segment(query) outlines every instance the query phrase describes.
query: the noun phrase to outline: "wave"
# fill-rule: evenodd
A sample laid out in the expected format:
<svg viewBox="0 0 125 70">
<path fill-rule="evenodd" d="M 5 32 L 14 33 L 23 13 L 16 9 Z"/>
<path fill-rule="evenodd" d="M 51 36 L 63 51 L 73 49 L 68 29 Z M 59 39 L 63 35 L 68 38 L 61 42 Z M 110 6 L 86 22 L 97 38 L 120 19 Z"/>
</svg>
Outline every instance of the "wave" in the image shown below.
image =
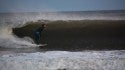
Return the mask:
<svg viewBox="0 0 125 70">
<path fill-rule="evenodd" d="M 64 21 L 71 20 L 125 20 L 125 16 L 124 12 L 118 13 L 120 12 L 116 13 L 112 13 L 110 12 L 106 13 L 102 12 L 103 13 L 91 12 L 56 12 L 52 13 L 0 13 L 0 47 L 13 48 L 19 48 L 30 47 L 34 47 L 39 46 L 35 44 L 32 39 L 28 37 L 20 38 L 13 34 L 12 29 L 12 28 L 16 28 L 24 26 L 28 24 L 27 22 L 32 21 L 36 21 L 41 20 L 42 22 L 46 22 L 45 20 L 49 21 L 62 20 L 66 20 Z"/>
<path fill-rule="evenodd" d="M 33 40 L 29 37 L 20 38 L 15 35 L 12 30 L 14 28 L 16 28 L 24 26 L 28 23 L 27 22 L 32 20 L 33 21 L 32 19 L 28 19 L 24 20 L 25 18 L 24 19 L 16 18 L 14 16 L 11 18 L 12 17 L 1 19 L 0 20 L 1 20 L 0 23 L 0 47 L 5 48 L 26 48 L 33 47 L 37 47 L 40 45 L 35 44 Z"/>
</svg>

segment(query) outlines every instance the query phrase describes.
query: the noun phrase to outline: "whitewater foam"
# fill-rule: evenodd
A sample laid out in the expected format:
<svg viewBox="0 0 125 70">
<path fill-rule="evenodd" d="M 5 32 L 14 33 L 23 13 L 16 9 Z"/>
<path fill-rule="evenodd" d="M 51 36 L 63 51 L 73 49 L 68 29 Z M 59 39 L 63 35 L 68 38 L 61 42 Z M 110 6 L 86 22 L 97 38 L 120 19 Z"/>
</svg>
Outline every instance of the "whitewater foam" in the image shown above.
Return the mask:
<svg viewBox="0 0 125 70">
<path fill-rule="evenodd" d="M 13 34 L 12 29 L 11 27 L 7 26 L 1 26 L 0 29 L 0 47 L 9 48 L 22 48 L 35 47 L 37 46 L 33 41 L 31 38 L 27 37 L 22 38 L 18 38 L 17 36 Z"/>
<path fill-rule="evenodd" d="M 0 69 L 3 70 L 34 70 L 60 70 L 58 69 L 64 70 L 62 69 L 71 70 L 125 70 L 125 66 L 124 68 L 125 62 L 125 50 L 116 50 L 112 51 L 88 51 L 76 52 L 60 51 L 50 51 L 44 52 L 28 53 L 9 54 L 0 56 Z"/>
<path fill-rule="evenodd" d="M 32 39 L 28 37 L 20 38 L 13 34 L 12 29 L 12 28 L 21 27 L 27 24 L 26 23 L 26 22 L 31 21 L 36 21 L 36 19 L 31 18 L 33 17 L 27 16 L 26 16 L 18 14 L 19 15 L 13 14 L 0 14 L 1 15 L 2 15 L 0 18 L 0 47 L 9 48 L 26 48 L 33 47 L 37 47 L 38 45 L 34 43 Z"/>
</svg>

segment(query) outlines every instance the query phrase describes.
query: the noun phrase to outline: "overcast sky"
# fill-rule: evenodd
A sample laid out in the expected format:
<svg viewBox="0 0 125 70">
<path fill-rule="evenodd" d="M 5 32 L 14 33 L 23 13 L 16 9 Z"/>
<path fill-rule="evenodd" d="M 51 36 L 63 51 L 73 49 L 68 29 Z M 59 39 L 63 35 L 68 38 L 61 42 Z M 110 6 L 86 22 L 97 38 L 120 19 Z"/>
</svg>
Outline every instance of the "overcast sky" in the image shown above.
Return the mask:
<svg viewBox="0 0 125 70">
<path fill-rule="evenodd" d="M 35 12 L 50 11 L 86 11 L 101 10 L 125 10 L 125 0 L 0 0 L 0 12 Z"/>
</svg>

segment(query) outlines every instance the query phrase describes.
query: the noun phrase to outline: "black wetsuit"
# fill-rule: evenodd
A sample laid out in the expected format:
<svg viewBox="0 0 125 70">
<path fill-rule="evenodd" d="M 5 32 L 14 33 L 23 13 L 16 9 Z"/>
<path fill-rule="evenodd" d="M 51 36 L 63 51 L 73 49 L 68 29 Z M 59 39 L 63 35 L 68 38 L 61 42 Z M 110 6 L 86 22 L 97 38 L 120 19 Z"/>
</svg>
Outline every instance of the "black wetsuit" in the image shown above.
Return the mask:
<svg viewBox="0 0 125 70">
<path fill-rule="evenodd" d="M 41 27 L 37 29 L 34 31 L 34 38 L 37 44 L 41 43 L 40 42 L 41 34 L 44 29 L 44 28 Z"/>
</svg>

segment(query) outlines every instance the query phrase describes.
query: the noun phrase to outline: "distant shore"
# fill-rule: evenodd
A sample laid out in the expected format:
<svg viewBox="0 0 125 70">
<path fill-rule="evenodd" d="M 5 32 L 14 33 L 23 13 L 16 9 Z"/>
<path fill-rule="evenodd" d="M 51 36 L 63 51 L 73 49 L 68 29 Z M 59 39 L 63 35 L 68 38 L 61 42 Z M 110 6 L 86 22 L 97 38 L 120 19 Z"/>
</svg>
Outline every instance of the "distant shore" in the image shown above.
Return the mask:
<svg viewBox="0 0 125 70">
<path fill-rule="evenodd" d="M 125 49 L 125 20 L 73 20 L 67 21 L 57 20 L 59 21 L 55 21 L 45 22 L 47 24 L 47 28 L 42 34 L 41 43 L 47 43 L 48 45 L 42 49 L 59 50 L 116 50 Z M 45 23 L 43 22 L 38 21 L 36 22 L 28 22 L 29 24 L 23 27 L 19 28 L 14 28 L 13 30 L 14 34 L 15 34 L 20 37 L 28 36 L 34 39 L 33 36 L 33 31 L 40 26 L 41 26 L 41 23 Z"/>
</svg>

